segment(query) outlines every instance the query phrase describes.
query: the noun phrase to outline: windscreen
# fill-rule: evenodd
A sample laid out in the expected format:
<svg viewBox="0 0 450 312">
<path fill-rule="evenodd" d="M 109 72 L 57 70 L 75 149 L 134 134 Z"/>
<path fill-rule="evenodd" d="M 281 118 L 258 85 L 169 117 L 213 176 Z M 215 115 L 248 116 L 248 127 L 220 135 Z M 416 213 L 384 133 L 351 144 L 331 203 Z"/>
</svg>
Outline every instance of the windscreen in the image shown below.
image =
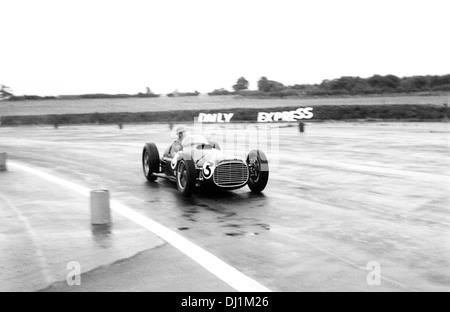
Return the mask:
<svg viewBox="0 0 450 312">
<path fill-rule="evenodd" d="M 200 135 L 192 135 L 183 139 L 182 144 L 183 147 L 186 147 L 191 145 L 204 144 L 208 144 L 208 141 L 204 136 Z"/>
</svg>

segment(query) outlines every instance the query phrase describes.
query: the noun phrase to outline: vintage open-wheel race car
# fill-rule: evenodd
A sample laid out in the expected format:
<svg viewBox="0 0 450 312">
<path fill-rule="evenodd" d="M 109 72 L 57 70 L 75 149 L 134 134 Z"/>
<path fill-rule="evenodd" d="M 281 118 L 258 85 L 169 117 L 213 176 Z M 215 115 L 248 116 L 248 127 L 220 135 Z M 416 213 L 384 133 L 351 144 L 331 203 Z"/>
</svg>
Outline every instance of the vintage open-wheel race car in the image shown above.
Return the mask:
<svg viewBox="0 0 450 312">
<path fill-rule="evenodd" d="M 157 146 L 153 143 L 146 143 L 143 149 L 142 158 L 143 171 L 145 176 L 148 181 L 155 181 L 159 177 L 168 179 L 172 181 L 176 182 L 178 190 L 185 196 L 191 195 L 196 187 L 202 187 L 231 190 L 241 188 L 248 185 L 251 191 L 258 193 L 263 191 L 268 183 L 269 173 L 268 161 L 264 152 L 257 149 L 250 151 L 245 159 L 227 156 L 216 142 L 207 140 L 204 136 L 198 135 L 192 135 L 184 138 L 181 142 L 181 146 L 180 150 L 174 153 L 174 144 L 170 145 L 165 151 L 161 159 Z"/>
</svg>

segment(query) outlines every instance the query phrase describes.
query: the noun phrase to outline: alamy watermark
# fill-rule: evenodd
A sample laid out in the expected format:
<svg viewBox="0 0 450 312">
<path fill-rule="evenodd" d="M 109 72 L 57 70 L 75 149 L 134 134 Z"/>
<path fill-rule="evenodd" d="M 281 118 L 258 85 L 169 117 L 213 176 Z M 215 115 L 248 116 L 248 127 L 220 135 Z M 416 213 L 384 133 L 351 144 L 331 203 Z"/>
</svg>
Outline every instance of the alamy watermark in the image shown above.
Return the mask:
<svg viewBox="0 0 450 312">
<path fill-rule="evenodd" d="M 381 284 L 381 266 L 379 262 L 375 261 L 371 261 L 367 263 L 366 268 L 369 272 L 367 275 L 366 280 L 368 285 L 371 286 L 380 286 Z"/>
<path fill-rule="evenodd" d="M 194 126 L 190 133 L 193 135 L 201 135 L 212 141 L 217 141 L 225 154 L 231 156 L 236 156 L 245 159 L 251 150 L 259 150 L 265 153 L 269 161 L 269 165 L 271 169 L 277 169 L 279 162 L 279 153 L 280 149 L 279 142 L 279 126 L 276 124 L 236 124 L 230 123 L 214 124 L 198 122 L 197 117 L 194 121 Z"/>
<path fill-rule="evenodd" d="M 67 275 L 66 279 L 68 286 L 80 286 L 81 284 L 81 266 L 79 262 L 75 261 L 70 261 L 72 262 L 67 263 L 66 269 L 69 271 Z"/>
</svg>

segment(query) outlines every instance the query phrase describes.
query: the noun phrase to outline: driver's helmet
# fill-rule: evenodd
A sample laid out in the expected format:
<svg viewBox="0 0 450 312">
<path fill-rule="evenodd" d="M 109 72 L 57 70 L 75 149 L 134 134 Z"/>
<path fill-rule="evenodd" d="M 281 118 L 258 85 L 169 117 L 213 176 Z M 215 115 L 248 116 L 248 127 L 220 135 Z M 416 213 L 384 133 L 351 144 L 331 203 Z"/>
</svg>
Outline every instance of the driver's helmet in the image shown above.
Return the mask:
<svg viewBox="0 0 450 312">
<path fill-rule="evenodd" d="M 179 135 L 180 133 L 184 133 L 188 130 L 184 127 L 178 127 L 176 130 L 176 134 Z"/>
</svg>

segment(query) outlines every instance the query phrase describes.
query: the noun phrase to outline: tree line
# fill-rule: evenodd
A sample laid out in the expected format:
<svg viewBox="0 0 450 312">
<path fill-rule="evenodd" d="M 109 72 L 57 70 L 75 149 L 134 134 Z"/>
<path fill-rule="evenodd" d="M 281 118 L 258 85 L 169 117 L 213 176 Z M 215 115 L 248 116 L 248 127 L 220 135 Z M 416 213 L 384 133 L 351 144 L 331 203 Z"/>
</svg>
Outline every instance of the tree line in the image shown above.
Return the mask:
<svg viewBox="0 0 450 312">
<path fill-rule="evenodd" d="M 280 82 L 268 79 L 267 77 L 261 77 L 257 82 L 257 90 L 249 90 L 249 82 L 245 77 L 240 77 L 232 87 L 233 91 L 230 91 L 224 88 L 214 90 L 208 95 L 234 95 L 264 97 L 279 97 L 330 96 L 362 95 L 381 94 L 390 94 L 401 93 L 450 91 L 450 74 L 445 75 L 436 75 L 400 77 L 393 75 L 374 75 L 368 78 L 345 76 L 335 79 L 330 80 L 326 79 L 319 84 L 305 84 L 285 85 Z M 53 99 L 78 99 L 111 98 L 144 98 L 159 97 L 161 94 L 155 94 L 147 87 L 145 93 L 129 94 L 87 94 L 64 96 L 41 96 L 31 95 L 15 96 L 9 87 L 0 84 L 0 99 L 13 101 L 28 100 Z M 168 97 L 187 96 L 198 96 L 200 92 L 179 92 L 176 90 L 172 93 L 167 94 Z"/>
<path fill-rule="evenodd" d="M 154 94 L 148 86 L 145 93 L 141 92 L 134 94 L 115 94 L 95 93 L 89 94 L 69 95 L 49 96 L 27 95 L 22 95 L 18 96 L 14 95 L 10 87 L 4 85 L 0 85 L 0 100 L 16 101 L 31 100 L 42 100 L 65 99 L 101 99 L 124 98 L 148 98 L 159 97 L 159 94 Z"/>
<path fill-rule="evenodd" d="M 319 84 L 298 84 L 287 86 L 280 82 L 268 79 L 267 77 L 261 77 L 257 83 L 257 91 L 248 90 L 249 81 L 241 76 L 233 86 L 234 91 L 230 92 L 225 89 L 217 89 L 210 93 L 210 95 L 222 95 L 237 94 L 251 96 L 275 96 L 279 97 L 290 96 L 322 96 L 345 95 L 360 95 L 383 94 L 422 92 L 450 91 L 450 74 L 446 75 L 398 77 L 394 75 L 374 75 L 368 78 L 345 76 L 331 80 L 326 79 Z"/>
</svg>

